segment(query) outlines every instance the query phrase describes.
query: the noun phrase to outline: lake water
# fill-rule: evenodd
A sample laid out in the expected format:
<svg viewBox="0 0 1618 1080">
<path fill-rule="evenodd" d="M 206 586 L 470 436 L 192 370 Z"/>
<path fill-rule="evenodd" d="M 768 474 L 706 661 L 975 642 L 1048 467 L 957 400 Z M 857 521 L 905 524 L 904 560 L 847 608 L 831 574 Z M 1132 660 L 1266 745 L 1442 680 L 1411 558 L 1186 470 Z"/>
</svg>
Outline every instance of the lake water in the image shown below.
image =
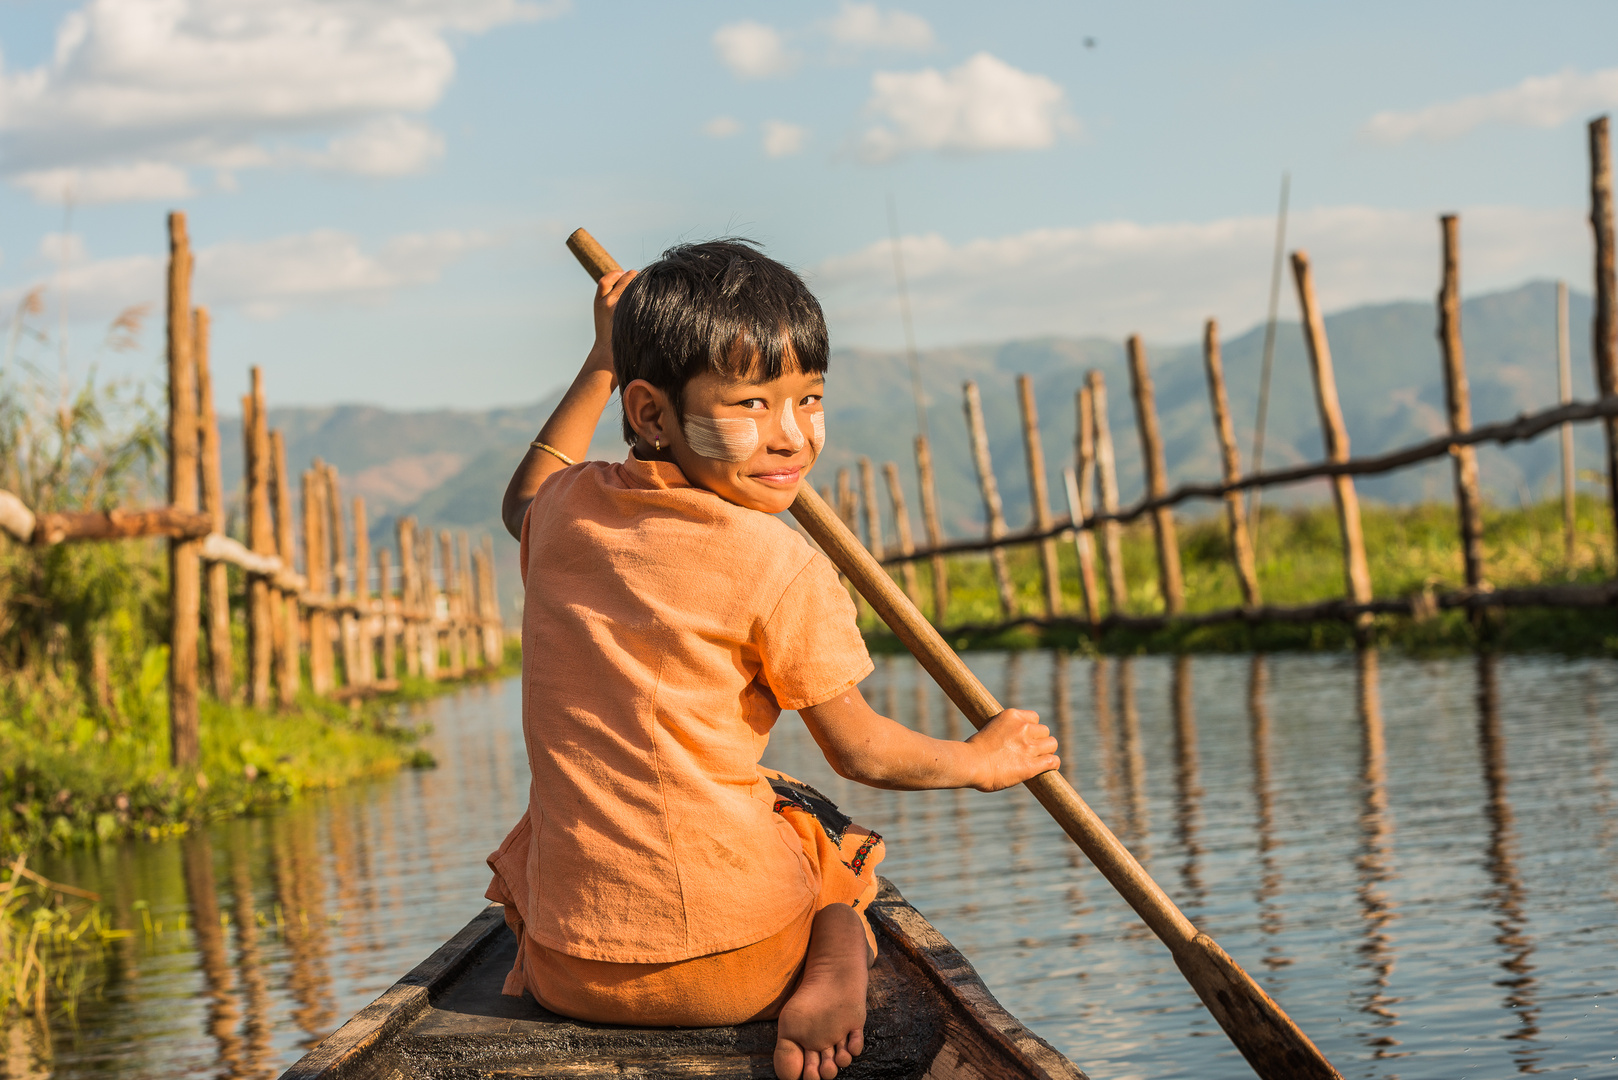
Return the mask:
<svg viewBox="0 0 1618 1080">
<path fill-rule="evenodd" d="M 1040 710 L 1063 740 L 1064 772 L 1177 902 L 1275 996 L 1347 1077 L 1466 1079 L 1546 1072 L 1578 1078 L 1618 1077 L 1618 663 L 1526 657 L 1420 660 L 1384 655 L 1090 659 L 1034 652 L 970 655 L 969 663 L 1004 703 Z M 421 708 L 440 767 L 309 799 L 264 817 L 220 824 L 178 840 L 82 850 L 40 869 L 101 893 L 133 936 L 111 948 L 102 988 L 82 1003 L 76 1022 L 55 1022 L 48 1059 L 20 1028 L 0 1039 L 0 1059 L 11 1077 L 272 1077 L 431 951 L 483 905 L 484 859 L 520 812 L 527 786 L 516 681 L 467 689 Z M 885 793 L 832 776 L 794 714 L 785 715 L 766 761 L 815 784 L 891 843 L 883 872 L 971 959 L 1002 1002 L 1097 1079 L 1251 1076 L 1158 943 L 1025 791 Z M 963 737 L 967 724 L 909 658 L 882 658 L 863 691 L 878 709 L 936 736 Z"/>
</svg>

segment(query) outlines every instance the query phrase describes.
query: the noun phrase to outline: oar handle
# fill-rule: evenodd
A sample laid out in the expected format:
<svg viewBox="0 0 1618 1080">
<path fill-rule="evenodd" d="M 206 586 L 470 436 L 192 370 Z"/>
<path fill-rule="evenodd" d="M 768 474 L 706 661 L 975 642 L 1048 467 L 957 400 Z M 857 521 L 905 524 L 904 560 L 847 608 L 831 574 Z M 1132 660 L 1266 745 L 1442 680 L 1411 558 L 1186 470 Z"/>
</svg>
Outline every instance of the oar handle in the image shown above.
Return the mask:
<svg viewBox="0 0 1618 1080">
<path fill-rule="evenodd" d="M 575 230 L 566 240 L 566 245 L 593 279 L 599 281 L 605 274 L 623 269 L 592 235 L 582 227 Z"/>
<path fill-rule="evenodd" d="M 975 727 L 981 728 L 1003 708 L 856 537 L 808 484 L 802 485 L 790 511 L 899 638 Z M 1063 777 L 1053 770 L 1027 781 L 1027 787 L 1152 930 L 1172 948 L 1192 942 L 1198 932 L 1125 847 Z"/>
</svg>

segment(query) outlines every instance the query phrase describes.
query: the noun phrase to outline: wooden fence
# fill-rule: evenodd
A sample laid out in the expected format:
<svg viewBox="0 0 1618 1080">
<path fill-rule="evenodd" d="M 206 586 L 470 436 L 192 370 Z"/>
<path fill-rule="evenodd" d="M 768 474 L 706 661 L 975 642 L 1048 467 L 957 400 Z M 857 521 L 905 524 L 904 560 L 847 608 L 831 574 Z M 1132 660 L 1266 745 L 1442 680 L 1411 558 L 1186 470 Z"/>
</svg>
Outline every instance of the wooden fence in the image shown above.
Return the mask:
<svg viewBox="0 0 1618 1080">
<path fill-rule="evenodd" d="M 1459 218 L 1445 214 L 1439 221 L 1442 256 L 1437 307 L 1448 432 L 1435 438 L 1375 456 L 1353 458 L 1340 404 L 1331 354 L 1308 255 L 1296 250 L 1290 260 L 1327 458 L 1321 462 L 1242 475 L 1224 379 L 1217 321 L 1206 322 L 1203 352 L 1214 428 L 1220 451 L 1221 481 L 1169 488 L 1146 348 L 1137 335 L 1126 342 L 1130 386 L 1146 481 L 1146 496 L 1130 507 L 1120 508 L 1105 383 L 1100 371 L 1089 371 L 1076 394 L 1077 432 L 1073 466 L 1063 470 L 1069 513 L 1057 517 L 1051 510 L 1032 384 L 1026 375 L 1017 381 L 1033 521 L 1027 530 L 1008 532 L 990 456 L 979 391 L 972 381 L 963 385 L 966 428 L 988 528 L 984 537 L 945 542 L 938 527 L 931 452 L 925 435 L 915 441 L 919 487 L 928 527 L 928 545 L 915 547 L 895 463 L 884 464 L 898 544 L 885 544 L 875 484 L 866 478 L 858 498 L 845 470 L 839 473 L 836 494 L 821 490 L 853 530 L 863 512 L 866 543 L 876 557 L 896 568 L 913 601 L 922 606 L 913 564 L 925 558 L 933 565 L 932 617 L 939 626 L 950 625 L 945 558 L 952 555 L 987 552 L 992 561 L 1002 619 L 995 624 L 952 626 L 958 632 L 988 632 L 1020 625 L 1063 626 L 1101 631 L 1114 626 L 1140 629 L 1233 622 L 1344 620 L 1362 628 L 1374 614 L 1424 615 L 1440 609 L 1533 606 L 1589 607 L 1618 604 L 1618 582 L 1495 589 L 1489 582 L 1483 552 L 1477 445 L 1512 443 L 1557 430 L 1563 446 L 1564 525 L 1568 552 L 1573 548 L 1572 423 L 1599 421 L 1605 434 L 1604 469 L 1618 544 L 1618 284 L 1615 273 L 1613 186 L 1607 117 L 1589 123 L 1592 225 L 1595 242 L 1593 357 L 1599 400 L 1571 401 L 1565 287 L 1558 288 L 1559 406 L 1497 423 L 1473 427 L 1461 329 Z M 1452 461 L 1465 586 L 1442 594 L 1374 598 L 1353 477 L 1385 473 L 1447 455 Z M 1263 603 L 1243 496 L 1246 491 L 1321 479 L 1329 480 L 1342 544 L 1343 597 L 1294 607 Z M 1234 570 L 1242 596 L 1241 606 L 1187 615 L 1172 507 L 1190 499 L 1223 500 Z M 1119 525 L 1149 515 L 1154 535 L 1162 611 L 1156 614 L 1128 613 Z M 1039 612 L 1019 611 L 1004 553 L 1012 545 L 1039 545 L 1043 605 Z M 1066 539 L 1075 544 L 1083 611 L 1063 612 L 1055 546 Z M 873 474 L 870 461 L 860 460 L 862 478 Z"/>
<path fill-rule="evenodd" d="M 345 700 L 394 688 L 400 674 L 453 679 L 500 664 L 504 648 L 491 540 L 471 545 L 466 533 L 432 532 L 408 517 L 397 522 L 398 568 L 388 547 L 375 551 L 377 592 L 373 594 L 365 501 L 356 495 L 345 511 L 337 468 L 316 459 L 300 478 L 303 572 L 297 572 L 292 485 L 282 433 L 268 428 L 262 371 L 251 368 L 251 392 L 242 398 L 245 463 L 246 544 L 226 535 L 218 426 L 212 392 L 207 311 L 190 305 L 192 260 L 183 213 L 169 215 L 170 250 L 167 316 L 169 505 L 150 509 L 35 513 L 13 494 L 0 490 L 0 529 L 20 543 L 41 546 L 69 542 L 168 537 L 171 611 L 169 684 L 171 757 L 178 767 L 197 763 L 200 650 L 205 625 L 212 695 L 222 701 L 239 696 L 231 644 L 231 603 L 226 565 L 245 570 L 246 671 L 240 682 L 247 703 L 263 708 L 295 702 L 306 667 L 310 690 L 319 695 Z"/>
</svg>

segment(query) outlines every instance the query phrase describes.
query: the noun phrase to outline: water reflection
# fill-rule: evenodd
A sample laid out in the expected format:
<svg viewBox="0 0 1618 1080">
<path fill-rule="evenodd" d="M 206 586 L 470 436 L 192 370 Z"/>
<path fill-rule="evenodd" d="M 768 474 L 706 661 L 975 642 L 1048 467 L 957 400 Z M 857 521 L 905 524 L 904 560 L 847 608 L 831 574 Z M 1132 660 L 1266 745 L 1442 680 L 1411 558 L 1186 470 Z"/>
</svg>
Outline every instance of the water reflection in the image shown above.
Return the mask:
<svg viewBox="0 0 1618 1080">
<path fill-rule="evenodd" d="M 1356 656 L 1356 701 L 1362 736 L 1360 791 L 1362 802 L 1359 816 L 1360 846 L 1356 864 L 1360 880 L 1356 892 L 1363 921 L 1363 940 L 1358 950 L 1363 959 L 1360 966 L 1370 972 L 1370 984 L 1360 1009 L 1373 1018 L 1366 1038 L 1376 1059 L 1405 1056 L 1394 1049 L 1401 1044 L 1389 1031 L 1400 1023 L 1395 1007 L 1402 1000 L 1388 990 L 1396 958 L 1389 927 L 1399 917 L 1385 887 L 1395 876 L 1391 863 L 1394 826 L 1388 805 L 1385 733 L 1379 687 L 1379 657 L 1375 649 L 1361 649 Z"/>
<path fill-rule="evenodd" d="M 1540 1035 L 1536 990 L 1535 966 L 1531 961 L 1535 948 L 1526 911 L 1528 892 L 1518 865 L 1515 820 L 1507 789 L 1509 781 L 1504 736 L 1501 723 L 1496 658 L 1485 653 L 1477 658 L 1477 693 L 1479 736 L 1486 795 L 1484 808 L 1489 830 L 1487 869 L 1493 886 L 1488 894 L 1497 932 L 1494 940 L 1503 954 L 1499 963 L 1505 974 L 1494 982 L 1506 990 L 1503 1006 L 1517 1016 L 1517 1026 L 1505 1038 L 1521 1043 L 1513 1052 L 1519 1072 L 1536 1073 L 1541 1056 L 1536 1046 L 1528 1045 Z"/>
<path fill-rule="evenodd" d="M 1202 790 L 1199 778 L 1199 755 L 1195 714 L 1192 695 L 1191 658 L 1182 654 L 1174 660 L 1171 697 L 1174 725 L 1174 744 L 1176 768 L 1176 838 L 1185 855 L 1179 871 L 1184 889 L 1184 906 L 1195 909 L 1203 905 L 1207 896 L 1199 867 L 1203 849 L 1198 836 L 1200 825 Z"/>
<path fill-rule="evenodd" d="M 240 1007 L 235 994 L 234 973 L 229 963 L 213 871 L 213 854 L 207 831 L 199 830 L 182 837 L 182 852 L 185 882 L 195 941 L 210 1003 L 208 1011 L 208 1029 L 218 1048 L 218 1060 L 225 1076 L 241 1076 L 241 1040 L 236 1029 L 240 1019 Z"/>
<path fill-rule="evenodd" d="M 1119 757 L 1121 764 L 1121 779 L 1125 794 L 1123 828 L 1119 835 L 1144 865 L 1150 862 L 1150 847 L 1147 839 L 1149 826 L 1145 789 L 1145 767 L 1140 736 L 1140 720 L 1135 691 L 1135 658 L 1123 657 L 1118 664 Z"/>
<path fill-rule="evenodd" d="M 328 967 L 328 950 L 323 869 L 314 834 L 315 821 L 302 815 L 289 817 L 284 828 L 277 829 L 272 840 L 275 892 L 291 966 L 288 984 L 296 1005 L 291 1018 L 305 1036 L 300 1045 L 311 1047 L 332 1030 L 336 1015 Z"/>
<path fill-rule="evenodd" d="M 1268 670 L 1264 655 L 1254 655 L 1249 662 L 1248 687 L 1248 706 L 1254 794 L 1255 798 L 1257 847 L 1260 865 L 1259 882 L 1254 898 L 1258 911 L 1258 926 L 1268 940 L 1263 961 L 1272 972 L 1294 963 L 1278 939 L 1286 925 L 1284 911 L 1278 900 L 1281 890 L 1283 876 L 1277 850 L 1279 843 L 1276 837 L 1270 763 L 1270 718 L 1267 704 Z"/>
</svg>

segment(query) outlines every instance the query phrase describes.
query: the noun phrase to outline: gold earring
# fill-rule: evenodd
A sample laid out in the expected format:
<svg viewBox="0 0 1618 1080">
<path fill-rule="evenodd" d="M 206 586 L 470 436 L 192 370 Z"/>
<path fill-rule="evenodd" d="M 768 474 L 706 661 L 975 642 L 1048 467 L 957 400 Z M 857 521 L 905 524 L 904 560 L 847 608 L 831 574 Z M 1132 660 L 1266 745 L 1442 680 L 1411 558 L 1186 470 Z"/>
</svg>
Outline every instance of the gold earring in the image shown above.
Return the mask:
<svg viewBox="0 0 1618 1080">
<path fill-rule="evenodd" d="M 654 452 L 659 452 L 661 449 L 661 442 L 660 438 L 654 438 Z"/>
</svg>

